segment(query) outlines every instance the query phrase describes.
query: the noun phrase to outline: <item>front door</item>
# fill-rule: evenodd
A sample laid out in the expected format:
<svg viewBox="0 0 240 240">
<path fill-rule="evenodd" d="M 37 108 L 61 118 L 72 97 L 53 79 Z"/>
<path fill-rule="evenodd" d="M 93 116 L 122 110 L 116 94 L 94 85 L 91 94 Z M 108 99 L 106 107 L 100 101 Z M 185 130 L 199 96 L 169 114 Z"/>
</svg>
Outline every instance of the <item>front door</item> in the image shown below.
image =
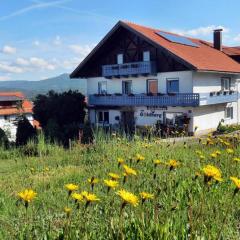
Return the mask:
<svg viewBox="0 0 240 240">
<path fill-rule="evenodd" d="M 121 112 L 121 120 L 123 129 L 126 134 L 130 134 L 130 135 L 134 133 L 135 128 L 135 124 L 134 113 L 133 111 L 125 111 Z"/>
</svg>

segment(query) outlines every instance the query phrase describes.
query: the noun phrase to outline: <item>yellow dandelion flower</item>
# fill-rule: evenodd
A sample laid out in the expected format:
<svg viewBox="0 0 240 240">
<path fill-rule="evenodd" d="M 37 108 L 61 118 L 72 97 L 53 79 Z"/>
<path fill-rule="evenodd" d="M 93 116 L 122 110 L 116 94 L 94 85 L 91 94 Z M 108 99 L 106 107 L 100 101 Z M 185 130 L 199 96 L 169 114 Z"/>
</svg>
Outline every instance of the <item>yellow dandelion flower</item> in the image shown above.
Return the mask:
<svg viewBox="0 0 240 240">
<path fill-rule="evenodd" d="M 220 154 L 221 156 L 221 153 L 218 149 L 217 151 L 216 149 L 215 154 L 219 156 Z"/>
<path fill-rule="evenodd" d="M 84 195 L 84 197 L 86 201 L 86 207 L 91 203 L 96 202 L 101 200 L 96 196 L 97 195 L 90 193 L 88 193 Z"/>
<path fill-rule="evenodd" d="M 82 191 L 81 194 L 84 198 L 86 195 L 88 195 L 88 192 L 86 191 Z"/>
<path fill-rule="evenodd" d="M 205 158 L 205 156 L 203 155 L 201 155 L 199 156 L 200 160 L 204 160 Z"/>
<path fill-rule="evenodd" d="M 226 149 L 226 152 L 229 154 L 233 154 L 234 152 L 234 150 L 230 148 Z"/>
<path fill-rule="evenodd" d="M 72 211 L 72 209 L 68 207 L 64 207 L 64 211 L 66 214 L 68 218 L 69 218 Z"/>
<path fill-rule="evenodd" d="M 240 191 L 240 179 L 236 177 L 230 177 L 230 178 L 235 185 L 236 187 L 237 192 L 239 189 Z"/>
<path fill-rule="evenodd" d="M 230 146 L 230 143 L 225 141 L 224 144 L 226 146 Z"/>
<path fill-rule="evenodd" d="M 78 201 L 79 202 L 83 201 L 83 195 L 79 193 L 74 193 L 70 196 L 77 202 Z"/>
<path fill-rule="evenodd" d="M 205 181 L 208 182 L 212 179 L 214 179 L 219 182 L 221 182 L 223 180 L 221 176 L 221 171 L 217 168 L 211 165 L 207 165 L 207 166 L 203 168 L 204 178 L 205 176 Z"/>
<path fill-rule="evenodd" d="M 70 183 L 71 184 L 66 184 L 65 187 L 69 192 L 72 192 L 78 190 L 78 185 L 77 185 Z"/>
<path fill-rule="evenodd" d="M 161 160 L 157 159 L 155 161 L 154 159 L 154 164 L 155 166 L 159 165 L 163 163 Z"/>
<path fill-rule="evenodd" d="M 125 169 L 125 173 L 128 177 L 128 175 L 135 175 L 136 177 L 137 173 L 136 170 L 133 169 L 133 168 L 126 166 L 128 165 L 123 165 L 124 171 Z"/>
<path fill-rule="evenodd" d="M 118 167 L 124 163 L 124 159 L 122 158 L 117 158 L 118 163 Z"/>
<path fill-rule="evenodd" d="M 132 193 L 122 189 L 123 190 L 119 190 L 117 193 L 117 195 L 121 197 L 123 201 L 122 208 L 126 205 L 129 204 L 135 207 L 138 205 L 139 201 L 138 197 Z"/>
<path fill-rule="evenodd" d="M 170 159 L 167 164 L 170 168 L 170 170 L 172 170 L 179 166 L 180 164 L 177 160 L 173 159 Z"/>
<path fill-rule="evenodd" d="M 145 160 L 145 157 L 139 154 L 136 154 L 136 157 L 135 157 L 137 161 L 137 162 Z"/>
<path fill-rule="evenodd" d="M 232 159 L 235 160 L 233 161 L 240 162 L 240 158 L 236 157 Z"/>
<path fill-rule="evenodd" d="M 104 180 L 104 184 L 110 189 L 110 188 L 114 189 L 118 187 L 119 185 L 118 181 L 112 180 Z"/>
<path fill-rule="evenodd" d="M 26 189 L 23 191 L 18 193 L 19 200 L 20 198 L 23 202 L 24 200 L 25 206 L 26 207 L 28 207 L 28 204 L 36 197 L 37 193 L 31 189 Z"/>
<path fill-rule="evenodd" d="M 92 185 L 97 184 L 99 181 L 100 180 L 94 177 L 91 178 L 90 177 L 87 181 Z"/>
<path fill-rule="evenodd" d="M 141 192 L 140 195 L 141 199 L 145 201 L 145 200 L 152 199 L 154 198 L 154 194 L 152 194 L 145 192 Z"/>
<path fill-rule="evenodd" d="M 217 154 L 216 153 L 212 153 L 210 154 L 211 158 L 217 158 Z"/>
<path fill-rule="evenodd" d="M 109 173 L 108 175 L 113 179 L 111 180 L 116 180 L 120 179 L 120 175 L 119 175 L 115 173 Z"/>
</svg>

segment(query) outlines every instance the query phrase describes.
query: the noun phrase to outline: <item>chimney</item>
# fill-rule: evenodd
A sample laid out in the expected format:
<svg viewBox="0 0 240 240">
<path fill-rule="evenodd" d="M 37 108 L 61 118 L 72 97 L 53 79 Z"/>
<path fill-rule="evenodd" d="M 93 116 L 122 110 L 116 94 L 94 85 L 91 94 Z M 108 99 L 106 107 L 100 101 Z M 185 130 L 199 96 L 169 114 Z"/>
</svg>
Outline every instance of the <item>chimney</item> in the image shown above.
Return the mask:
<svg viewBox="0 0 240 240">
<path fill-rule="evenodd" d="M 222 51 L 222 33 L 223 29 L 216 29 L 215 31 L 214 29 L 213 40 L 213 44 L 214 48 L 220 51 Z"/>
</svg>

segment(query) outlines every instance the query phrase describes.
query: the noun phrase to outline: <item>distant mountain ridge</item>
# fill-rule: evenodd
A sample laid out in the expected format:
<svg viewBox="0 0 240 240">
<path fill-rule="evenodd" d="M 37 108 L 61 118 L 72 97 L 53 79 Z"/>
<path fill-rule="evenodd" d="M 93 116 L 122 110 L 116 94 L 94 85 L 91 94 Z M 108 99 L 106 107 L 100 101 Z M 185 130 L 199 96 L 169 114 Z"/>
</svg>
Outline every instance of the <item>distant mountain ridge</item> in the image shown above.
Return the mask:
<svg viewBox="0 0 240 240">
<path fill-rule="evenodd" d="M 69 90 L 77 90 L 85 95 L 86 91 L 86 80 L 84 79 L 70 79 L 69 74 L 63 74 L 61 75 L 56 77 L 43 80 L 35 81 L 18 80 L 14 81 L 0 81 L 0 91 L 19 91 L 23 92 L 26 96 L 28 98 L 33 98 L 38 94 L 42 94 L 46 93 L 51 90 L 53 90 L 57 92 L 61 92 Z"/>
</svg>

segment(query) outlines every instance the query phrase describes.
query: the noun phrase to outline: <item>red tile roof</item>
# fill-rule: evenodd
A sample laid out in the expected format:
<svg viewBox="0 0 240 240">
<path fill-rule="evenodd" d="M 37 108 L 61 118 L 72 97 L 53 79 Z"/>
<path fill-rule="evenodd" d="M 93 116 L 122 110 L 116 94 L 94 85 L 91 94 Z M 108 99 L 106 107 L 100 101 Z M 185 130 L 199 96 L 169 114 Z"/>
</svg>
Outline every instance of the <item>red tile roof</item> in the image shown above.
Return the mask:
<svg viewBox="0 0 240 240">
<path fill-rule="evenodd" d="M 240 46 L 236 46 L 238 47 L 225 47 L 223 48 L 223 52 L 230 56 L 236 56 L 240 55 Z"/>
<path fill-rule="evenodd" d="M 0 96 L 13 96 L 21 98 L 25 98 L 24 94 L 21 92 L 0 92 Z"/>
<path fill-rule="evenodd" d="M 0 96 L 9 97 L 9 96 L 13 97 L 12 96 L 20 98 L 23 100 L 22 104 L 22 108 L 18 108 L 13 106 L 3 106 L 1 109 L 1 103 L 0 106 L 0 115 L 11 115 L 25 113 L 32 113 L 33 105 L 31 101 L 25 99 L 25 97 L 23 93 L 19 92 L 0 92 Z"/>
<path fill-rule="evenodd" d="M 222 51 L 217 50 L 212 47 L 210 43 L 202 40 L 193 38 L 188 38 L 193 42 L 200 46 L 198 47 L 193 47 L 177 43 L 171 42 L 160 36 L 156 34 L 157 31 L 161 31 L 163 30 L 155 29 L 151 28 L 128 22 L 120 22 L 124 25 L 135 31 L 156 44 L 166 49 L 170 52 L 183 60 L 193 66 L 196 70 L 207 71 L 214 71 L 225 72 L 240 73 L 240 64 L 235 61 Z"/>
</svg>

